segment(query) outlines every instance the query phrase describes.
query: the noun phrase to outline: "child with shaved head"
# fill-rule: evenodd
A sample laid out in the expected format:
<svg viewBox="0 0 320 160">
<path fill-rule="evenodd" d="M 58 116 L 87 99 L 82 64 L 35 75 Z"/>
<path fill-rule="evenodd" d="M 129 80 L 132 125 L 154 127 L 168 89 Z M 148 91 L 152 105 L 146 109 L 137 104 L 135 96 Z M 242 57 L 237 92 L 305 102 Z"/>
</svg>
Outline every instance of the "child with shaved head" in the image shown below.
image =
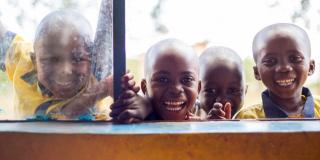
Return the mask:
<svg viewBox="0 0 320 160">
<path fill-rule="evenodd" d="M 199 96 L 200 104 L 200 108 L 206 112 L 206 119 L 229 119 L 242 107 L 246 90 L 244 72 L 241 58 L 237 54 L 236 52 L 226 47 L 210 47 L 204 51 L 201 55 L 199 59 L 200 65 L 200 72 L 201 90 Z"/>
<path fill-rule="evenodd" d="M 153 111 L 145 120 L 188 120 L 196 117 L 190 112 L 193 108 L 200 89 L 200 83 L 198 77 L 199 68 L 198 65 L 198 59 L 196 54 L 192 47 L 189 46 L 177 39 L 166 39 L 154 44 L 148 51 L 145 56 L 145 62 L 144 69 L 145 77 L 141 83 L 141 87 L 142 91 L 146 97 L 145 97 L 149 103 L 143 100 L 143 103 L 132 105 L 125 102 L 134 101 L 129 99 L 140 97 L 137 95 L 131 94 L 131 96 L 126 95 L 113 105 L 113 117 L 118 117 L 121 113 L 114 108 L 125 108 L 121 112 L 126 112 L 135 106 L 141 106 L 150 105 Z M 149 111 L 142 113 L 148 113 Z"/>
<path fill-rule="evenodd" d="M 253 41 L 253 54 L 256 65 L 253 67 L 256 80 L 261 80 L 267 89 L 262 94 L 262 104 L 255 105 L 241 109 L 236 115 L 235 117 L 239 119 L 258 118 L 319 118 L 320 114 L 320 103 L 313 98 L 309 89 L 303 86 L 308 76 L 312 75 L 315 69 L 315 62 L 311 58 L 311 51 L 310 42 L 307 33 L 301 28 L 293 24 L 277 23 L 266 27 L 257 33 Z"/>
<path fill-rule="evenodd" d="M 97 83 L 91 71 L 91 56 L 93 44 L 92 41 L 92 30 L 88 21 L 81 15 L 72 11 L 59 10 L 51 13 L 44 17 L 37 29 L 34 44 L 27 43 L 20 37 L 11 32 L 7 32 L 1 29 L 1 50 L 2 70 L 6 72 L 9 78 L 13 83 L 15 91 L 15 109 L 18 113 L 18 117 L 23 119 L 32 117 L 50 119 L 81 119 L 81 117 L 95 119 L 95 113 L 106 109 L 106 106 L 102 106 L 102 102 L 103 98 L 112 95 L 112 78 L 108 77 Z M 126 74 L 128 81 L 132 79 L 132 76 Z"/>
</svg>

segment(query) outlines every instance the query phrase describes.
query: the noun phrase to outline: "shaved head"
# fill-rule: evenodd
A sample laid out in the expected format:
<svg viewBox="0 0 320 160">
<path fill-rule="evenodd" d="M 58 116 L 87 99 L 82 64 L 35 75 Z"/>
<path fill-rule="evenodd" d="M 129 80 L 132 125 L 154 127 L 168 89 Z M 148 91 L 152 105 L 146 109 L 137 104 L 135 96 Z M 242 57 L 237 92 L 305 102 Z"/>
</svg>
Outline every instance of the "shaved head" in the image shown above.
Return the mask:
<svg viewBox="0 0 320 160">
<path fill-rule="evenodd" d="M 203 79 L 206 69 L 210 67 L 215 67 L 221 65 L 231 65 L 236 66 L 236 67 L 239 71 L 239 73 L 243 74 L 243 68 L 242 61 L 240 57 L 236 52 L 231 49 L 226 47 L 219 46 L 217 47 L 211 47 L 206 49 L 201 55 L 199 59 L 200 69 L 200 74 L 199 76 L 201 81 Z"/>
<path fill-rule="evenodd" d="M 197 55 L 195 51 L 192 47 L 177 39 L 165 39 L 153 45 L 147 52 L 145 56 L 145 62 L 144 69 L 145 77 L 149 77 L 153 66 L 157 61 L 160 55 L 167 54 L 172 54 L 172 53 L 180 55 L 187 60 L 187 62 L 193 63 L 195 67 L 198 71 L 198 59 Z M 170 63 L 170 61 L 166 62 L 164 63 Z"/>
<path fill-rule="evenodd" d="M 271 39 L 278 37 L 291 38 L 295 40 L 302 48 L 306 53 L 303 53 L 310 57 L 311 53 L 311 49 L 310 42 L 309 38 L 307 34 L 303 29 L 296 25 L 287 23 L 278 23 L 266 27 L 259 31 L 254 38 L 252 47 L 253 55 L 255 62 L 257 62 L 257 58 L 262 49 L 266 46 L 268 41 Z"/>
<path fill-rule="evenodd" d="M 35 36 L 35 46 L 37 46 L 39 42 L 43 39 L 48 37 L 48 35 L 54 35 L 59 36 L 59 41 L 62 45 L 66 44 L 71 40 L 75 40 L 69 38 L 76 38 L 72 36 L 76 33 L 84 42 L 88 47 L 92 45 L 93 35 L 92 29 L 88 21 L 80 14 L 73 11 L 67 10 L 59 10 L 51 13 L 44 17 L 38 26 Z"/>
</svg>

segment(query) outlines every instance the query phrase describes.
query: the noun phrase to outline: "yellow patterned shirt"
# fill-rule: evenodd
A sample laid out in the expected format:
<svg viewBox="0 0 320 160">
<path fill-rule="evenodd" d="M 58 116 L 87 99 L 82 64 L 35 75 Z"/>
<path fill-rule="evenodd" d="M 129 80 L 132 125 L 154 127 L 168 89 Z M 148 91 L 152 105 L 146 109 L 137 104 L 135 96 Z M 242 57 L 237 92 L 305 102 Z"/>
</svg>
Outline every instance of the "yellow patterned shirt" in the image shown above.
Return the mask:
<svg viewBox="0 0 320 160">
<path fill-rule="evenodd" d="M 57 107 L 62 106 L 69 102 L 72 98 L 68 100 L 59 100 L 53 99 L 49 91 L 45 89 L 42 85 L 38 83 L 37 77 L 34 64 L 31 58 L 31 54 L 33 54 L 33 45 L 25 41 L 22 37 L 18 36 L 11 32 L 7 32 L 5 37 L 1 44 L 0 56 L 0 60 L 1 69 L 6 72 L 9 79 L 12 83 L 15 91 L 14 96 L 14 110 L 16 115 L 15 119 L 25 119 L 39 117 L 43 116 L 45 119 L 51 110 Z M 107 105 L 112 100 L 108 99 L 104 99 L 98 102 L 95 109 L 96 111 L 91 112 L 98 112 L 98 119 L 108 119 L 108 113 L 109 111 Z M 66 119 L 61 115 L 50 115 L 49 119 Z M 86 114 L 83 119 L 91 119 Z M 96 80 L 92 77 L 90 81 Z M 5 56 L 5 59 L 2 58 Z"/>
</svg>

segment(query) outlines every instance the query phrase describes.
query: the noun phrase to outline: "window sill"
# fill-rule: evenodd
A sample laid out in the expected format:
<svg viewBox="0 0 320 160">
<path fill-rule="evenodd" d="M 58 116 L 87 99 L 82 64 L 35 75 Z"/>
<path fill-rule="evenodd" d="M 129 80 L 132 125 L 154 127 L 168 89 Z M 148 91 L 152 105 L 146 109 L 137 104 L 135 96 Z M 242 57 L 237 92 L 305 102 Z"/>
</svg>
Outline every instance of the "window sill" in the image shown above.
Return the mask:
<svg viewBox="0 0 320 160">
<path fill-rule="evenodd" d="M 106 122 L 0 122 L 0 159 L 44 159 L 48 160 L 53 159 L 93 159 L 97 160 L 112 159 L 164 159 L 168 160 L 179 159 L 226 159 L 230 160 L 253 159 L 318 159 L 320 155 L 320 120 L 274 121 L 263 121 L 246 120 L 242 121 L 222 121 L 200 122 L 160 122 L 123 125 L 116 125 Z"/>
</svg>

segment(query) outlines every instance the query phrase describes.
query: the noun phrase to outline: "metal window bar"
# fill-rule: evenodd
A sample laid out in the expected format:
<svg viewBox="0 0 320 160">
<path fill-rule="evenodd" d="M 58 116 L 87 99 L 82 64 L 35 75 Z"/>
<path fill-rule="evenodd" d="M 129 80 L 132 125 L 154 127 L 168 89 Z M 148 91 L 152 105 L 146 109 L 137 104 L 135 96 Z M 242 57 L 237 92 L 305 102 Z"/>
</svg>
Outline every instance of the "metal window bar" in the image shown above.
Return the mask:
<svg viewBox="0 0 320 160">
<path fill-rule="evenodd" d="M 126 70 L 126 65 L 125 58 L 126 60 L 125 45 L 125 0 L 113 0 L 113 56 L 113 65 L 114 80 L 113 78 L 114 98 L 115 100 L 120 96 L 121 92 L 121 76 L 125 74 Z"/>
</svg>

